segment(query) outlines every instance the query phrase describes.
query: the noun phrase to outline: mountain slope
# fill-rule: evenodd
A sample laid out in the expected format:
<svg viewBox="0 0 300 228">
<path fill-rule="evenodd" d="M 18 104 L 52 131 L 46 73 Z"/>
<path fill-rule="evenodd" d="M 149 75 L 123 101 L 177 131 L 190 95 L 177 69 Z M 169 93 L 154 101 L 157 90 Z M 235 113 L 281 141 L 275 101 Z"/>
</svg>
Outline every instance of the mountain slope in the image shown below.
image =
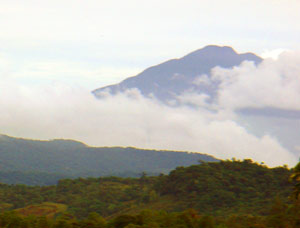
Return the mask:
<svg viewBox="0 0 300 228">
<path fill-rule="evenodd" d="M 231 110 L 237 117 L 233 120 L 236 122 L 250 133 L 260 138 L 265 135 L 269 135 L 274 138 L 285 148 L 294 154 L 298 157 L 300 156 L 299 144 L 300 138 L 299 130 L 300 126 L 300 112 L 296 107 L 288 109 L 270 105 L 258 107 L 251 105 L 248 107 L 243 105 L 235 107 L 232 103 L 226 92 L 221 95 L 225 88 L 220 87 L 220 81 L 212 79 L 210 71 L 217 66 L 225 68 L 231 68 L 240 64 L 245 60 L 253 62 L 258 65 L 263 59 L 251 53 L 237 54 L 231 47 L 211 45 L 195 51 L 179 59 L 173 59 L 155 66 L 150 67 L 134 77 L 130 77 L 115 85 L 111 85 L 94 90 L 93 94 L 100 99 L 108 94 L 114 94 L 121 93 L 129 89 L 137 88 L 143 95 L 150 98 L 154 97 L 165 104 L 177 107 L 182 105 L 194 108 L 199 108 L 214 113 L 215 110 L 223 110 L 222 102 L 228 105 Z M 232 89 L 236 88 L 237 98 L 255 100 L 259 99 L 243 90 L 247 89 L 247 80 L 244 85 L 239 88 L 239 82 L 236 87 L 231 87 Z M 267 79 L 267 81 L 261 80 L 261 83 L 265 83 L 271 85 L 271 79 Z M 260 84 L 261 88 L 265 88 L 264 84 Z M 262 80 L 265 75 L 261 74 Z M 276 80 L 276 74 L 273 79 Z M 284 82 L 281 82 L 285 88 Z M 219 97 L 223 97 L 221 101 Z M 260 89 L 261 92 L 265 89 Z M 264 96 L 262 95 L 262 101 Z"/>
<path fill-rule="evenodd" d="M 211 45 L 193 52 L 179 59 L 173 59 L 158 65 L 150 67 L 139 74 L 133 77 L 128 78 L 118 84 L 108 86 L 94 90 L 93 93 L 95 96 L 99 97 L 108 92 L 111 94 L 119 93 L 129 89 L 136 88 L 145 96 L 154 96 L 159 99 L 166 102 L 169 100 L 176 99 L 176 96 L 188 90 L 192 90 L 201 93 L 205 93 L 211 95 L 215 93 L 215 85 L 204 85 L 206 84 L 199 85 L 194 81 L 200 76 L 207 75 L 209 78 L 211 69 L 217 66 L 228 68 L 239 65 L 244 61 L 252 61 L 259 64 L 262 60 L 261 58 L 251 53 L 238 54 L 230 47 L 225 46 L 223 47 Z"/>
<path fill-rule="evenodd" d="M 38 141 L 14 138 L 2 135 L 0 138 L 0 177 L 6 177 L 0 180 L 8 183 L 10 173 L 17 181 L 23 178 L 16 178 L 16 174 L 27 176 L 35 173 L 37 178 L 45 173 L 54 175 L 51 180 L 63 177 L 79 177 L 113 175 L 136 176 L 143 172 L 154 173 L 165 173 L 178 166 L 185 166 L 193 164 L 197 164 L 199 160 L 212 161 L 218 161 L 211 156 L 195 153 L 165 151 L 145 150 L 133 148 L 127 148 L 115 147 L 111 148 L 105 147 L 99 148 L 93 147 L 89 147 L 79 142 L 68 140 Z"/>
</svg>

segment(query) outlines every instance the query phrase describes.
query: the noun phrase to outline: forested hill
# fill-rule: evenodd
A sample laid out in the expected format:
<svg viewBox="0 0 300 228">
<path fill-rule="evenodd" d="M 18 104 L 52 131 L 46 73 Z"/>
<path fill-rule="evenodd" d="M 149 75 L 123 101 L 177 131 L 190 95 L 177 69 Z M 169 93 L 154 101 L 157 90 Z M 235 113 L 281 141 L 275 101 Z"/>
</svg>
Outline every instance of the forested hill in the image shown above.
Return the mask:
<svg viewBox="0 0 300 228">
<path fill-rule="evenodd" d="M 69 140 L 63 140 L 41 141 L 21 139 L 0 135 L 0 182 L 11 183 L 19 183 L 35 185 L 55 184 L 57 180 L 70 177 L 93 177 L 114 175 L 121 176 L 138 176 L 143 172 L 151 174 L 167 173 L 178 166 L 188 166 L 194 164 L 198 164 L 199 160 L 208 161 L 219 161 L 215 158 L 208 155 L 197 153 L 166 151 L 147 150 L 132 148 L 110 147 L 90 147 L 80 142 Z"/>
<path fill-rule="evenodd" d="M 85 179 L 81 178 L 73 180 L 68 179 L 59 181 L 58 185 L 41 187 L 29 187 L 22 185 L 0 185 L 0 211 L 24 208 L 18 212 L 27 214 L 34 213 L 46 213 L 48 207 L 51 214 L 62 209 L 71 215 L 80 218 L 86 217 L 89 213 L 96 212 L 102 216 L 111 218 L 123 214 L 136 214 L 146 209 L 159 210 L 165 210 L 170 212 L 183 211 L 189 208 L 193 208 L 200 214 L 208 214 L 221 217 L 240 214 L 245 214 L 255 216 L 262 216 L 267 215 L 275 201 L 288 202 L 288 197 L 292 191 L 292 184 L 288 181 L 291 171 L 285 167 L 270 168 L 254 163 L 250 160 L 242 161 L 226 161 L 205 163 L 188 167 L 179 167 L 168 175 L 163 175 L 150 177 L 144 176 L 137 178 L 106 177 Z"/>
</svg>

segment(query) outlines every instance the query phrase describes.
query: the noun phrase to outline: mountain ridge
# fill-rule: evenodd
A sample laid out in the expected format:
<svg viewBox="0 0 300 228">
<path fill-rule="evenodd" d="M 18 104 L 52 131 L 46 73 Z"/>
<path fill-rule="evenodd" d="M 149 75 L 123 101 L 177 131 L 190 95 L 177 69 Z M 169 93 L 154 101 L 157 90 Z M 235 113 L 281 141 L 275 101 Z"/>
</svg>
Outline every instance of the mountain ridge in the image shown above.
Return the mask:
<svg viewBox="0 0 300 228">
<path fill-rule="evenodd" d="M 26 180 L 30 176 L 36 179 L 28 184 L 34 183 L 37 184 L 44 174 L 51 180 L 51 184 L 59 178 L 92 177 L 116 175 L 121 176 L 139 176 L 143 171 L 152 174 L 167 173 L 178 166 L 185 166 L 199 163 L 199 160 L 210 161 L 220 161 L 209 155 L 198 153 L 193 153 L 173 151 L 153 150 L 147 150 L 130 147 L 90 147 L 80 142 L 69 140 L 54 140 L 48 141 L 44 140 L 30 140 L 15 138 L 3 135 L 0 139 L 0 182 L 12 183 L 9 179 L 10 174 L 17 183 L 27 183 Z M 22 178 L 18 177 L 17 172 L 25 178 L 25 182 L 22 182 Z M 42 185 L 46 182 L 41 181 Z"/>
<path fill-rule="evenodd" d="M 210 45 L 192 52 L 180 58 L 171 59 L 159 64 L 150 67 L 135 76 L 129 77 L 117 84 L 107 86 L 93 90 L 92 93 L 99 98 L 103 97 L 103 93 L 107 94 L 107 92 L 113 95 L 124 92 L 129 89 L 136 88 L 146 97 L 150 97 L 154 96 L 165 103 L 169 100 L 176 99 L 177 96 L 183 93 L 187 90 L 193 90 L 199 93 L 204 93 L 211 94 L 215 93 L 215 88 L 208 86 L 197 86 L 193 83 L 196 77 L 204 75 L 210 76 L 211 69 L 217 66 L 225 68 L 230 68 L 238 65 L 245 61 L 252 61 L 256 64 L 261 62 L 262 58 L 250 52 L 239 54 L 231 47 L 227 46 Z"/>
</svg>

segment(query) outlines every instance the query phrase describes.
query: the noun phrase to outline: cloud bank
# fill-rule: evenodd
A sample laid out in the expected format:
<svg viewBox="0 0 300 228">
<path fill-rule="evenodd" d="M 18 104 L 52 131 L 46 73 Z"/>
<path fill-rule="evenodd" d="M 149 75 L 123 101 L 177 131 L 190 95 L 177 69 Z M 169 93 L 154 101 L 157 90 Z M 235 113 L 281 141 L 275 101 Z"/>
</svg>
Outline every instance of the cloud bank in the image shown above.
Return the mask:
<svg viewBox="0 0 300 228">
<path fill-rule="evenodd" d="M 256 67 L 252 63 L 246 62 L 232 69 L 215 68 L 212 73 L 212 80 L 219 81 L 220 89 L 214 102 L 210 104 L 205 102 L 206 96 L 197 94 L 182 94 L 182 101 L 197 104 L 197 109 L 186 106 L 173 107 L 163 104 L 154 98 L 145 98 L 135 89 L 126 91 L 126 93 L 113 96 L 107 95 L 104 99 L 98 100 L 94 98 L 90 91 L 82 88 L 58 83 L 46 86 L 40 85 L 25 85 L 3 76 L 0 79 L 0 128 L 2 134 L 39 139 L 67 138 L 79 140 L 93 146 L 133 146 L 143 148 L 192 151 L 210 154 L 219 158 L 228 159 L 234 157 L 240 159 L 251 158 L 259 162 L 264 162 L 271 166 L 286 164 L 293 165 L 297 162 L 297 157 L 281 145 L 278 140 L 269 134 L 264 134 L 259 137 L 252 134 L 236 121 L 237 116 L 234 110 L 245 107 L 273 107 L 296 110 L 300 110 L 300 88 L 299 84 L 300 66 L 299 53 L 287 53 L 282 55 L 276 60 L 267 59 L 260 65 Z M 5 75 L 3 70 L 1 75 Z"/>
<path fill-rule="evenodd" d="M 245 62 L 239 66 L 232 69 L 225 69 L 217 68 L 213 69 L 213 80 L 220 81 L 220 89 L 218 95 L 218 105 L 223 108 L 235 109 L 239 108 L 252 107 L 256 108 L 269 107 L 291 110 L 300 110 L 300 52 L 285 52 L 278 57 L 278 60 L 268 59 L 264 60 L 257 68 L 252 62 Z"/>
<path fill-rule="evenodd" d="M 175 150 L 195 151 L 210 154 L 225 159 L 234 157 L 242 159 L 248 157 L 258 161 L 263 161 L 270 165 L 282 165 L 283 161 L 288 164 L 294 164 L 294 156 L 285 149 L 273 138 L 267 135 L 260 138 L 253 136 L 232 120 L 227 119 L 222 113 L 212 114 L 204 109 L 194 110 L 187 108 L 174 108 L 166 106 L 154 100 L 145 99 L 135 90 L 102 100 L 97 100 L 87 91 L 61 86 L 41 88 L 12 87 L 1 91 L 0 106 L 0 124 L 2 133 L 17 136 L 42 139 L 61 138 L 69 138 L 79 140 L 93 146 L 133 146 L 143 148 L 170 149 Z"/>
</svg>

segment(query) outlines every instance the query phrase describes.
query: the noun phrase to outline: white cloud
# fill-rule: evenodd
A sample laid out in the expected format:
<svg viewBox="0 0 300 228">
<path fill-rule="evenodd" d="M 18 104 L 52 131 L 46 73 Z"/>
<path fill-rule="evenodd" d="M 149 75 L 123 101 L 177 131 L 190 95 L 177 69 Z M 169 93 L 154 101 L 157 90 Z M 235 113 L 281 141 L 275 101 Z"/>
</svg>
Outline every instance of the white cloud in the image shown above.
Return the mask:
<svg viewBox="0 0 300 228">
<path fill-rule="evenodd" d="M 192 82 L 192 84 L 199 86 L 202 85 L 209 85 L 211 82 L 210 78 L 205 74 L 203 75 L 201 75 L 195 78 Z"/>
<path fill-rule="evenodd" d="M 280 48 L 278 49 L 268 50 L 264 50 L 262 54 L 260 56 L 265 59 L 267 58 L 271 58 L 275 60 L 277 60 L 279 56 L 280 55 L 284 52 L 290 51 L 287 49 Z"/>
<path fill-rule="evenodd" d="M 240 108 L 251 107 L 259 108 L 264 107 L 272 107 L 281 109 L 296 110 L 300 110 L 300 52 L 285 52 L 279 56 L 277 60 L 267 59 L 257 66 L 250 62 L 243 62 L 240 66 L 229 69 L 216 68 L 212 70 L 213 79 L 220 82 L 220 89 L 218 93 L 218 105 L 222 108 L 230 109 L 231 110 Z"/>
<path fill-rule="evenodd" d="M 60 0 L 45 1 L 29 0 L 21 2 L 14 0 L 2 0 L 1 4 L 0 39 L 2 49 L 6 54 L 0 57 L 0 126 L 1 132 L 16 136 L 38 138 L 71 138 L 81 140 L 92 145 L 125 146 L 200 151 L 223 158 L 235 157 L 240 158 L 248 157 L 271 164 L 294 163 L 294 157 L 270 136 L 256 137 L 250 134 L 242 127 L 235 123 L 232 109 L 244 107 L 257 107 L 272 106 L 289 109 L 299 109 L 299 61 L 284 55 L 275 61 L 269 60 L 257 68 L 248 63 L 230 71 L 215 69 L 215 76 L 222 80 L 222 90 L 219 94 L 219 104 L 222 109 L 216 114 L 211 113 L 204 109 L 192 110 L 186 107 L 167 107 L 154 100 L 144 99 L 135 91 L 98 101 L 93 98 L 89 90 L 74 87 L 74 84 L 94 89 L 138 73 L 139 69 L 158 63 L 169 58 L 178 57 L 210 43 L 230 45 L 237 45 L 236 49 L 244 51 L 254 51 L 276 47 L 291 48 L 298 45 L 300 30 L 299 1 L 275 1 L 268 0 L 243 2 L 236 0 L 225 1 L 215 0 L 205 2 L 196 0 L 186 1 L 145 1 L 133 0 L 125 1 L 115 0 L 111 1 L 93 0 L 82 1 Z M 206 97 L 189 93 L 182 97 L 182 101 L 204 105 Z M 71 86 L 64 86 L 59 83 L 65 83 Z M 266 151 L 272 151 L 271 155 Z"/>
<path fill-rule="evenodd" d="M 212 106 L 208 104 L 207 101 L 210 97 L 209 95 L 202 93 L 200 94 L 192 91 L 190 92 L 186 92 L 179 96 L 177 98 L 180 104 L 189 105 L 195 105 L 198 107 L 205 108 L 205 107 L 209 108 Z"/>
<path fill-rule="evenodd" d="M 195 151 L 210 154 L 220 158 L 229 158 L 234 157 L 242 159 L 248 157 L 258 161 L 263 161 L 270 165 L 295 164 L 296 160 L 292 154 L 281 146 L 275 139 L 267 135 L 259 138 L 252 135 L 232 120 L 228 120 L 227 116 L 220 113 L 211 113 L 204 109 L 195 110 L 184 107 L 168 107 L 155 100 L 143 98 L 136 89 L 114 96 L 108 96 L 102 100 L 96 100 L 88 90 L 61 85 L 41 87 L 41 86 L 30 87 L 2 80 L 0 84 L 0 128 L 2 133 L 16 136 L 42 139 L 57 138 L 68 138 L 80 140 L 94 146 L 134 146 L 142 148 L 150 148 Z"/>
<path fill-rule="evenodd" d="M 298 53 L 284 53 L 276 60 L 268 59 L 257 67 L 247 61 L 240 66 L 229 70 L 217 68 L 213 72 L 213 78 L 221 81 L 221 89 L 217 103 L 208 104 L 206 100 L 208 96 L 189 92 L 180 97 L 180 102 L 200 105 L 197 110 L 186 107 L 169 107 L 162 104 L 153 98 L 149 99 L 143 98 L 137 90 L 131 90 L 122 95 L 111 96 L 107 94 L 106 99 L 96 100 L 90 93 L 89 89 L 64 84 L 56 80 L 51 84 L 35 84 L 22 82 L 22 80 L 47 78 L 51 74 L 63 74 L 73 78 L 79 72 L 93 78 L 79 66 L 65 62 L 47 62 L 39 61 L 34 64 L 23 65 L 20 69 L 14 71 L 15 63 L 10 61 L 4 54 L 2 58 L 0 84 L 0 132 L 14 136 L 43 139 L 60 138 L 67 138 L 76 139 L 95 146 L 134 146 L 142 148 L 150 148 L 195 151 L 210 154 L 220 158 L 229 158 L 234 157 L 242 159 L 248 157 L 258 161 L 262 161 L 270 165 L 281 165 L 285 163 L 293 165 L 297 162 L 296 156 L 292 154 L 278 143 L 277 139 L 266 133 L 259 137 L 251 134 L 243 127 L 237 123 L 234 109 L 245 107 L 260 107 L 271 106 L 289 109 L 299 109 L 299 71 L 300 62 Z M 103 69 L 103 74 L 113 72 L 114 69 Z M 101 72 L 91 68 L 90 73 Z M 216 109 L 216 113 L 207 110 Z M 29 69 L 26 75 L 24 69 Z"/>
</svg>

